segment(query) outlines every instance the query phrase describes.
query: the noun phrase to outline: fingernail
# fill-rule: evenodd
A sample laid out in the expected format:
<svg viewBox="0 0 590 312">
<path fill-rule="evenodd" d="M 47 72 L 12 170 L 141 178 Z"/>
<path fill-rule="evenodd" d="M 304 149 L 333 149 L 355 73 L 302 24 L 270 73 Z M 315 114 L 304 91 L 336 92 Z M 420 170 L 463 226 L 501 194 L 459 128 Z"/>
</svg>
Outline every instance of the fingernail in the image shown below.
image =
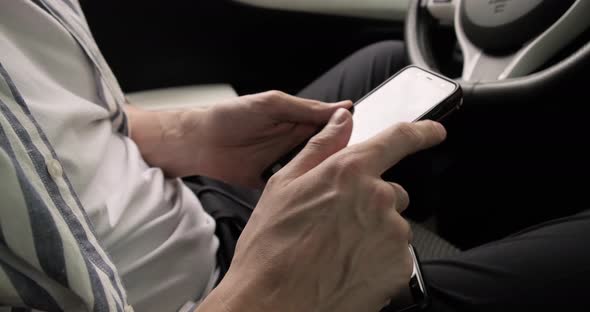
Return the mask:
<svg viewBox="0 0 590 312">
<path fill-rule="evenodd" d="M 331 124 L 338 125 L 344 123 L 347 119 L 347 113 L 346 109 L 340 108 L 332 115 L 332 116 L 329 123 Z"/>
</svg>

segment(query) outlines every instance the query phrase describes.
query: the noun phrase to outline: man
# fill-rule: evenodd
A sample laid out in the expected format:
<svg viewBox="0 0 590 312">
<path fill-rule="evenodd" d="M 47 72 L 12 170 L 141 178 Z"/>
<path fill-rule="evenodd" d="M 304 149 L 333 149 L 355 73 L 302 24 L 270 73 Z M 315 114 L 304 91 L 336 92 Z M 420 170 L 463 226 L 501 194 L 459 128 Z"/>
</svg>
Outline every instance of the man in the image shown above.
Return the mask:
<svg viewBox="0 0 590 312">
<path fill-rule="evenodd" d="M 47 311 L 213 311 L 377 311 L 406 287 L 412 268 L 407 246 L 410 237 L 408 224 L 399 214 L 408 204 L 408 196 L 401 186 L 383 181 L 380 174 L 407 155 L 440 143 L 445 137 L 445 128 L 433 122 L 397 125 L 365 143 L 345 148 L 353 126 L 347 99 L 356 100 L 401 67 L 400 45 L 386 42 L 357 53 L 304 90 L 299 98 L 275 92 L 246 96 L 202 110 L 167 112 L 147 112 L 126 103 L 123 94 L 93 41 L 78 3 L 72 0 L 15 0 L 0 2 L 0 198 L 0 303 L 3 307 Z M 574 241 L 589 234 L 588 217 L 584 214 L 554 222 L 506 240 L 452 258 L 424 264 L 436 309 L 447 309 L 512 310 L 523 304 L 560 302 L 564 299 L 581 300 L 571 281 L 587 281 L 588 254 Z M 207 176 L 236 185 L 262 186 L 261 171 L 318 129 L 322 129 L 291 163 L 270 180 L 260 198 L 237 198 L 235 191 L 203 179 L 192 181 L 199 200 L 178 177 Z M 540 255 L 552 255 L 563 246 L 568 246 L 568 268 L 540 260 Z M 243 207 L 229 212 L 206 195 L 212 190 Z M 244 222 L 228 227 L 227 221 L 248 219 L 254 201 L 256 207 L 240 238 L 232 261 L 234 239 Z M 535 297 L 547 287 L 553 296 Z"/>
</svg>

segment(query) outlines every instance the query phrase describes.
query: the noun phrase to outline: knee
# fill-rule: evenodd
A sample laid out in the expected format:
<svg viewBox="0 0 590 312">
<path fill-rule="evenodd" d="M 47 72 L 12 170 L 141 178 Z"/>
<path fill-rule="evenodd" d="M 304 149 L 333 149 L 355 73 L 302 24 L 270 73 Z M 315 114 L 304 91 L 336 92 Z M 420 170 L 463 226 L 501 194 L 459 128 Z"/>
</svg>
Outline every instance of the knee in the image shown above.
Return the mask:
<svg viewBox="0 0 590 312">
<path fill-rule="evenodd" d="M 383 41 L 372 44 L 364 48 L 365 53 L 368 53 L 376 56 L 401 57 L 405 54 L 405 47 L 403 41 L 391 40 L 386 40 L 388 41 Z"/>
</svg>

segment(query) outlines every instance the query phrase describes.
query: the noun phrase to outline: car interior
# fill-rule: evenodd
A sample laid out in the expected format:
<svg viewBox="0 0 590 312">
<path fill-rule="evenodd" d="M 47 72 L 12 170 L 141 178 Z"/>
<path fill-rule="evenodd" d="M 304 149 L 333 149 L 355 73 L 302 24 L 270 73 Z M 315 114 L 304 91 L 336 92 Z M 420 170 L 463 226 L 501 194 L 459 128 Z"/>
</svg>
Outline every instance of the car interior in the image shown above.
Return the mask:
<svg viewBox="0 0 590 312">
<path fill-rule="evenodd" d="M 227 98 L 274 89 L 294 94 L 354 51 L 383 40 L 405 41 L 407 62 L 442 74 L 460 82 L 464 95 L 462 108 L 447 121 L 448 139 L 442 146 L 412 157 L 388 174 L 407 188 L 412 200 L 407 213 L 409 218 L 430 228 L 459 249 L 467 249 L 505 236 L 518 230 L 587 206 L 588 148 L 590 129 L 586 112 L 589 105 L 590 45 L 590 0 L 489 0 L 340 0 L 328 1 L 306 0 L 185 0 L 153 1 L 81 0 L 82 7 L 98 44 L 131 102 L 153 109 L 206 106 Z"/>
</svg>

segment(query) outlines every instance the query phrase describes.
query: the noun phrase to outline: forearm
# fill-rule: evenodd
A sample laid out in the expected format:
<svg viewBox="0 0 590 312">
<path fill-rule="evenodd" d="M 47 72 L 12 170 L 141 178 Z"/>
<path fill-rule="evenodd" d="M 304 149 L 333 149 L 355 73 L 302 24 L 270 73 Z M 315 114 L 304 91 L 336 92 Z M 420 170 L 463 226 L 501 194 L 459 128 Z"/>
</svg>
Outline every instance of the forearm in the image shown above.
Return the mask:
<svg viewBox="0 0 590 312">
<path fill-rule="evenodd" d="M 198 132 L 198 126 L 205 109 L 197 110 L 171 111 L 149 111 L 130 105 L 126 105 L 125 109 L 129 122 L 131 139 L 136 143 L 144 159 L 150 166 L 162 168 L 167 175 L 173 177 L 185 176 L 197 174 L 196 164 L 191 164 L 191 155 L 187 155 L 186 151 L 188 143 L 187 132 Z M 197 144 L 192 134 L 190 144 Z"/>
</svg>

